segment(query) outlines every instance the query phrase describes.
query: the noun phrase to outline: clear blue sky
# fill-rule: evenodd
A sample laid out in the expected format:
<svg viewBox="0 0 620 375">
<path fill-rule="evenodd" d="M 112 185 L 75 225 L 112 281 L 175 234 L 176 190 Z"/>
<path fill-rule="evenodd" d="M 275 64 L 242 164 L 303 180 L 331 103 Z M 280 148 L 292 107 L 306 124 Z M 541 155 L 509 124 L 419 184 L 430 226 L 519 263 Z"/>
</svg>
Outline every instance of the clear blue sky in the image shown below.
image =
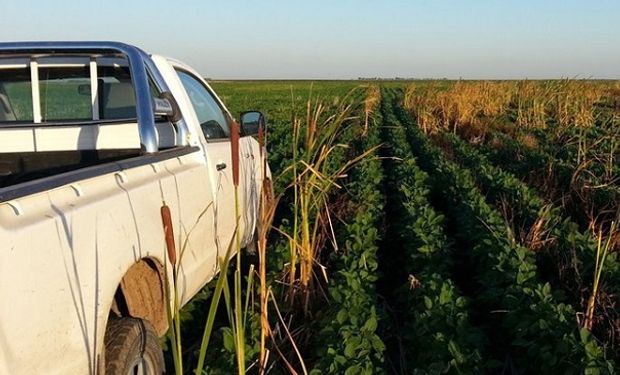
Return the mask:
<svg viewBox="0 0 620 375">
<path fill-rule="evenodd" d="M 386 77 L 451 78 L 547 78 L 570 77 L 620 78 L 620 0 L 503 0 L 383 0 L 322 0 L 208 1 L 56 0 L 48 1 L 0 0 L 1 41 L 33 40 L 117 40 L 135 44 L 150 52 L 168 55 L 187 62 L 206 76 L 216 78 L 328 78 Z"/>
</svg>

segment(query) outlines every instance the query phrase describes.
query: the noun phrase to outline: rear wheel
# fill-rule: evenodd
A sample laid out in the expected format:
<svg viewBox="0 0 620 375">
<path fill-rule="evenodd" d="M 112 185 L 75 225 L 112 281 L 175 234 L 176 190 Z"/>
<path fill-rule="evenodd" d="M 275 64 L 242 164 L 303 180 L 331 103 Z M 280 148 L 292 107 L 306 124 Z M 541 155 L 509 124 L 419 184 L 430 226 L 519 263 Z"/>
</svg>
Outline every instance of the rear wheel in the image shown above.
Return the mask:
<svg viewBox="0 0 620 375">
<path fill-rule="evenodd" d="M 157 334 L 151 324 L 144 319 L 128 318 L 111 318 L 108 324 L 104 340 L 105 344 L 105 357 L 106 375 L 159 375 L 164 373 L 165 368 L 162 349 L 159 345 Z"/>
</svg>

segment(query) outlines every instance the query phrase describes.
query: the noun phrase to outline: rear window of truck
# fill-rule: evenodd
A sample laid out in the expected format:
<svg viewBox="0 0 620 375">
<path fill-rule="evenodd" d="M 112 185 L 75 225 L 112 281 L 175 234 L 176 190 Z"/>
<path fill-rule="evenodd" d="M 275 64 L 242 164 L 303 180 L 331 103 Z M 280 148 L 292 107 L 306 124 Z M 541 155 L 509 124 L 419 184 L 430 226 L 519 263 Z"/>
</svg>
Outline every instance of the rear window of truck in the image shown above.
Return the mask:
<svg viewBox="0 0 620 375">
<path fill-rule="evenodd" d="M 93 112 L 98 113 L 98 120 L 119 120 L 136 118 L 136 103 L 134 90 L 128 68 L 121 66 L 97 66 L 97 86 L 96 103 L 93 103 L 89 68 L 85 65 L 76 67 L 39 67 L 38 71 L 39 81 L 39 99 L 42 122 L 77 121 L 85 121 L 94 120 Z M 34 115 L 33 102 L 33 92 L 30 67 L 20 68 L 4 68 L 0 67 L 0 122 L 33 122 Z M 157 90 L 153 89 L 155 96 Z"/>
<path fill-rule="evenodd" d="M 39 68 L 41 115 L 43 122 L 54 121 L 88 120 L 92 119 L 92 108 L 90 88 L 90 76 L 88 68 Z"/>
</svg>

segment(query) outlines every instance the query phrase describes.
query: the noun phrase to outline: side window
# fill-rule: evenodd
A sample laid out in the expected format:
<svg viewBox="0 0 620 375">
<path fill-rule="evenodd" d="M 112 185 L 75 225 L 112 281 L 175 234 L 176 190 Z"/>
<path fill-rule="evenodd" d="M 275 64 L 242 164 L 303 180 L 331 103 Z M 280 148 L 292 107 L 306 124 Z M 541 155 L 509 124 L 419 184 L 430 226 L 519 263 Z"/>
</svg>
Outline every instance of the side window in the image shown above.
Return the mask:
<svg viewBox="0 0 620 375">
<path fill-rule="evenodd" d="M 205 86 L 197 79 L 186 72 L 177 70 L 180 80 L 188 95 L 193 108 L 195 111 L 202 130 L 207 140 L 214 139 L 229 138 L 229 126 L 223 111 L 213 96 Z"/>
</svg>

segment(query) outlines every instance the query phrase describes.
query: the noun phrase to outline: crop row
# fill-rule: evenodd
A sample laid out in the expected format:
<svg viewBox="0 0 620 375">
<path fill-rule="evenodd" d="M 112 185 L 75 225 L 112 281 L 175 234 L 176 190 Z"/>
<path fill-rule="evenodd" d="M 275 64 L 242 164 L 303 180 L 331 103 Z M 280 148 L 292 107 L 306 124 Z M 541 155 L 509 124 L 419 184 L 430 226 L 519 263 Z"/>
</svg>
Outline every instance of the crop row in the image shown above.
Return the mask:
<svg viewBox="0 0 620 375">
<path fill-rule="evenodd" d="M 233 113 L 249 109 L 262 110 L 268 117 L 267 146 L 270 166 L 273 173 L 275 192 L 280 198 L 274 221 L 275 230 L 270 233 L 267 262 L 267 280 L 274 299 L 269 304 L 269 321 L 273 330 L 267 345 L 270 352 L 268 371 L 285 372 L 289 365 L 300 370 L 299 354 L 305 363 L 305 368 L 315 374 L 378 374 L 382 373 L 384 344 L 376 332 L 381 316 L 374 285 L 377 278 L 376 254 L 380 236 L 378 227 L 381 221 L 383 194 L 372 196 L 372 191 L 379 192 L 382 179 L 380 162 L 371 160 L 361 163 L 351 172 L 349 181 L 338 180 L 349 189 L 334 189 L 334 193 L 326 197 L 331 209 L 343 202 L 355 208 L 335 232 L 339 234 L 339 251 L 334 254 L 330 246 L 316 262 L 317 280 L 322 280 L 321 267 L 328 266 L 327 298 L 321 293 L 319 281 L 310 311 L 306 312 L 296 303 L 288 299 L 291 285 L 280 282 L 291 268 L 290 243 L 280 232 L 291 233 L 293 227 L 294 195 L 292 191 L 293 177 L 291 170 L 294 152 L 301 153 L 307 151 L 306 144 L 293 146 L 296 124 L 303 138 L 309 126 L 329 122 L 330 116 L 340 114 L 345 102 L 353 104 L 352 115 L 363 113 L 361 94 L 348 95 L 350 89 L 358 83 L 346 86 L 323 85 L 308 92 L 309 84 L 294 84 L 270 85 L 260 95 L 256 95 L 254 84 L 218 83 L 224 86 L 230 95 L 224 98 Z M 326 160 L 324 171 L 336 170 L 351 157 L 378 142 L 377 136 L 370 136 L 358 145 L 353 142 L 359 138 L 359 124 L 345 123 L 336 141 L 353 147 L 336 147 Z M 217 321 L 212 355 L 207 355 L 210 373 L 231 373 L 234 369 L 234 357 L 230 330 L 224 321 Z M 254 308 L 248 312 L 246 354 L 248 358 L 258 358 L 260 323 L 260 309 L 258 298 L 252 297 Z M 199 309 L 191 310 L 191 306 L 184 314 L 197 317 L 201 315 Z M 291 336 L 286 335 L 286 327 L 290 330 Z M 292 85 L 298 92 L 292 93 Z M 317 108 L 323 109 L 317 115 Z"/>
<path fill-rule="evenodd" d="M 559 133 L 552 131 L 545 131 L 538 129 L 533 129 L 524 133 L 524 135 L 530 135 L 536 138 L 537 144 L 546 151 L 556 156 L 557 159 L 573 163 L 581 157 L 599 154 L 606 155 L 619 152 L 617 140 L 619 133 L 617 119 L 613 119 L 600 120 L 597 126 L 587 127 L 574 126 L 565 128 Z"/>
<path fill-rule="evenodd" d="M 620 189 L 614 179 L 620 178 L 618 168 L 613 162 L 620 156 L 609 150 L 607 157 L 608 161 L 603 161 L 601 155 L 577 155 L 580 151 L 569 145 L 540 144 L 527 135 L 518 136 L 521 141 L 515 139 L 509 135 L 496 131 L 491 132 L 490 143 L 479 148 L 494 164 L 498 165 L 537 187 L 548 199 L 562 201 L 567 212 L 584 228 L 588 226 L 591 220 L 601 213 L 605 214 L 598 218 L 600 222 L 613 217 L 616 212 L 620 198 Z"/>
<path fill-rule="evenodd" d="M 406 362 L 403 369 L 407 373 L 483 373 L 484 363 L 482 357 L 486 340 L 484 334 L 470 323 L 469 303 L 451 279 L 451 271 L 454 266 L 449 241 L 444 231 L 444 217 L 435 211 L 429 201 L 429 186 L 428 175 L 418 167 L 406 139 L 405 132 L 393 113 L 390 105 L 384 100 L 382 104 L 383 120 L 383 139 L 386 144 L 384 164 L 386 168 L 388 199 L 388 204 L 393 206 L 388 220 L 395 229 L 391 249 L 383 248 L 384 257 L 389 257 L 390 272 L 399 273 L 400 285 L 396 285 L 397 301 L 402 311 L 403 344 Z"/>
<path fill-rule="evenodd" d="M 571 302 L 576 309 L 586 309 L 579 304 L 589 297 L 584 292 L 591 293 L 591 285 L 595 271 L 597 240 L 587 231 L 580 231 L 577 224 L 562 216 L 562 209 L 546 202 L 524 183 L 509 173 L 491 164 L 488 159 L 467 142 L 454 135 L 445 134 L 441 139 L 449 144 L 450 152 L 458 163 L 469 170 L 475 177 L 488 199 L 497 207 L 509 207 L 508 219 L 512 221 L 514 230 L 520 243 L 538 253 L 538 267 L 551 272 L 557 279 L 553 286 L 560 286 L 570 294 Z M 605 291 L 614 302 L 614 296 L 620 295 L 620 266 L 614 253 L 606 258 L 604 266 L 606 283 Z"/>
<path fill-rule="evenodd" d="M 475 293 L 477 304 L 488 326 L 487 330 L 493 346 L 495 362 L 489 362 L 499 366 L 510 363 L 517 368 L 528 373 L 552 372 L 559 373 L 580 373 L 586 370 L 596 370 L 602 373 L 613 372 L 613 365 L 604 359 L 604 353 L 587 331 L 579 330 L 574 320 L 575 312 L 571 306 L 557 302 L 557 297 L 552 291 L 550 285 L 539 280 L 534 254 L 511 239 L 504 221 L 500 214 L 489 206 L 479 190 L 471 173 L 448 161 L 442 151 L 437 147 L 416 127 L 412 124 L 409 115 L 397 105 L 396 114 L 407 127 L 408 141 L 418 158 L 420 166 L 431 175 L 434 189 L 442 196 L 444 208 L 454 222 L 455 236 L 467 253 L 472 265 L 478 287 Z"/>
<path fill-rule="evenodd" d="M 382 222 L 384 202 L 381 186 L 384 176 L 375 152 L 372 157 L 365 159 L 353 168 L 347 187 L 352 210 L 341 230 L 342 235 L 341 251 L 332 254 L 330 262 L 332 273 L 327 290 L 329 297 L 329 305 L 320 311 L 315 322 L 317 332 L 315 337 L 317 362 L 310 374 L 380 374 L 384 372 L 384 356 L 385 346 L 377 332 L 381 316 L 375 284 L 378 279 L 378 263 L 377 258 L 378 246 L 381 236 L 379 228 Z M 359 139 L 355 147 L 359 151 L 367 150 L 379 144 L 377 123 L 371 123 L 366 136 Z"/>
<path fill-rule="evenodd" d="M 548 154 L 532 145 L 528 145 L 515 139 L 511 136 L 498 131 L 491 131 L 490 144 L 482 145 L 480 149 L 494 164 L 499 165 L 504 169 L 513 173 L 520 177 L 529 181 L 537 182 L 538 186 L 549 183 L 550 179 L 539 180 L 542 177 L 548 177 L 548 174 L 553 172 L 553 181 L 564 190 L 568 190 L 573 171 L 567 163 L 559 163 Z"/>
<path fill-rule="evenodd" d="M 593 273 L 594 257 L 596 250 L 596 241 L 589 232 L 579 230 L 577 224 L 567 218 L 563 218 L 562 208 L 546 202 L 533 190 L 513 175 L 490 163 L 488 159 L 471 145 L 456 136 L 447 134 L 442 137 L 445 142 L 449 143 L 450 150 L 456 161 L 471 172 L 476 178 L 487 197 L 496 207 L 510 206 L 510 215 L 515 231 L 520 234 L 518 240 L 523 244 L 535 250 L 554 248 L 558 251 L 575 254 L 578 259 L 566 261 L 579 268 L 579 274 L 589 281 Z M 617 269 L 613 264 L 615 257 L 606 258 L 609 262 L 607 269 Z M 570 275 L 570 277 L 579 277 L 579 275 Z"/>
</svg>

